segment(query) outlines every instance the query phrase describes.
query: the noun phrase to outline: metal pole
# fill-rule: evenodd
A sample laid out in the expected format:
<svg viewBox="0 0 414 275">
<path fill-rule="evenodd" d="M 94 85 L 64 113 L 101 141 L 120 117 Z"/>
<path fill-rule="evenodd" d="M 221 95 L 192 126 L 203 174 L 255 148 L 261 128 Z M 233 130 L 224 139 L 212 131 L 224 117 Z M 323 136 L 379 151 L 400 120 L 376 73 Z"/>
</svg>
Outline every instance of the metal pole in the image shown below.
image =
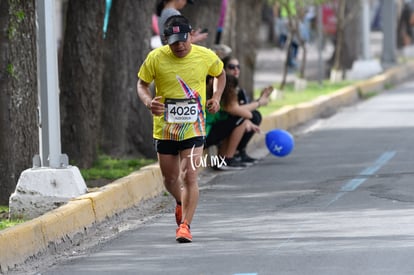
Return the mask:
<svg viewBox="0 0 414 275">
<path fill-rule="evenodd" d="M 390 65 L 396 63 L 396 43 L 397 39 L 396 34 L 397 30 L 396 25 L 397 27 L 397 15 L 396 4 L 394 0 L 382 0 L 381 6 L 382 10 L 381 11 L 381 15 L 383 35 L 382 63 Z"/>
<path fill-rule="evenodd" d="M 362 0 L 362 59 L 364 60 L 368 60 L 371 58 L 370 49 L 370 9 L 368 0 Z"/>
<path fill-rule="evenodd" d="M 68 156 L 61 154 L 59 107 L 57 52 L 54 25 L 55 27 L 54 17 L 55 13 L 54 0 L 36 0 L 37 26 L 38 85 L 40 117 L 39 133 L 40 155 L 33 156 L 33 167 L 22 172 L 17 184 L 15 192 L 10 197 L 9 202 L 10 216 L 31 219 L 39 216 L 55 208 L 65 202 L 87 192 L 87 187 L 79 169 L 75 166 L 68 166 Z"/>
<path fill-rule="evenodd" d="M 54 19 L 55 11 L 54 0 L 37 0 L 38 38 L 38 85 L 40 96 L 40 148 L 41 166 L 48 166 L 52 168 L 59 168 L 62 166 L 61 159 L 60 127 L 59 100 L 58 73 L 56 40 L 54 27 L 55 23 Z"/>
<path fill-rule="evenodd" d="M 323 22 L 322 18 L 323 14 L 322 9 L 322 5 L 318 5 L 317 16 L 317 20 L 318 20 L 317 24 L 318 40 L 318 64 L 319 72 L 318 81 L 320 85 L 322 85 L 324 80 L 325 72 L 324 64 L 323 59 L 323 38 L 324 40 L 323 33 Z"/>
</svg>

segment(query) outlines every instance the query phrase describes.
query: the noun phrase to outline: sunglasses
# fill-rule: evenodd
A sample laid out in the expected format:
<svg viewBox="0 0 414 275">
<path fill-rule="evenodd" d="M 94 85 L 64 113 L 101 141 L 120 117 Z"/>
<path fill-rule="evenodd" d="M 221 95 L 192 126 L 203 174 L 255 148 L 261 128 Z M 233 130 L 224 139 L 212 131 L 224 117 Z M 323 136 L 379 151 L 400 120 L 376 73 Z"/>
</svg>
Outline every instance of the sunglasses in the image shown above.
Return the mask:
<svg viewBox="0 0 414 275">
<path fill-rule="evenodd" d="M 232 64 L 228 64 L 227 68 L 231 70 L 237 69 L 236 68 L 240 70 L 240 65 L 238 64 L 239 65 Z"/>
</svg>

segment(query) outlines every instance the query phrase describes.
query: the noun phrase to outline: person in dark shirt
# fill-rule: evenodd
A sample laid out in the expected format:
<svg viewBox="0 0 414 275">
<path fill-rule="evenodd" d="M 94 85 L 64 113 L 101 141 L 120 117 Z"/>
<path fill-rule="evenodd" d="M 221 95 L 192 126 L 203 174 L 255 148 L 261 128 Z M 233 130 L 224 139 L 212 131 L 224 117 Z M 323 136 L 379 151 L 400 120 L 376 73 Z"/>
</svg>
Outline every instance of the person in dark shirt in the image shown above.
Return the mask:
<svg viewBox="0 0 414 275">
<path fill-rule="evenodd" d="M 260 106 L 264 106 L 268 104 L 270 94 L 273 90 L 273 86 L 268 86 L 262 90 L 261 96 L 258 100 L 252 101 L 248 96 L 247 92 L 243 88 L 239 87 L 237 89 L 237 94 L 238 100 L 240 105 L 247 109 L 251 112 L 252 116 L 253 117 L 249 118 L 252 123 L 258 126 L 260 125 L 262 120 L 262 116 L 258 109 Z M 246 151 L 247 145 L 253 136 L 254 132 L 246 132 L 240 142 L 237 148 L 238 152 L 235 158 L 240 158 L 242 162 L 247 163 L 253 163 L 257 162 L 257 159 L 253 158 L 248 155 Z M 226 73 L 234 76 L 239 79 L 240 73 L 240 64 L 237 58 L 231 56 L 227 56 L 223 58 L 224 68 Z"/>
</svg>

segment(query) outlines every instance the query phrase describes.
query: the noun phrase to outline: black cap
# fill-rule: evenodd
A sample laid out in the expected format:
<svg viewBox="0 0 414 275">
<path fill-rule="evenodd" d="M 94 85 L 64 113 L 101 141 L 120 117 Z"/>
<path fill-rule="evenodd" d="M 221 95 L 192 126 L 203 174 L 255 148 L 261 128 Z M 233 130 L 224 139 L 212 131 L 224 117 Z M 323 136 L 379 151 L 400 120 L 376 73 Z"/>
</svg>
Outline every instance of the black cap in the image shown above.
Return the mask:
<svg viewBox="0 0 414 275">
<path fill-rule="evenodd" d="M 180 15 L 175 15 L 177 16 L 172 16 L 168 18 L 165 24 L 164 35 L 167 42 L 170 45 L 177 42 L 183 42 L 187 41 L 188 37 L 189 34 L 192 30 L 191 26 L 188 21 L 184 16 Z"/>
</svg>

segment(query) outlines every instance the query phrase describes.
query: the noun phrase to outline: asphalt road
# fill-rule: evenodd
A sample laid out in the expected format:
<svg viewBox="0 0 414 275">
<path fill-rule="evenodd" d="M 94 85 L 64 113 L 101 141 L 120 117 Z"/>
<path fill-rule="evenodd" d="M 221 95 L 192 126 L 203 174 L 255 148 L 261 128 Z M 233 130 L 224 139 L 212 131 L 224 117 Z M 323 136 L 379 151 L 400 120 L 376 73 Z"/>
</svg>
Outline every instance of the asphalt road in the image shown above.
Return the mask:
<svg viewBox="0 0 414 275">
<path fill-rule="evenodd" d="M 359 104 L 344 109 L 330 118 L 317 121 L 302 130 L 296 137 L 295 149 L 288 157 L 280 158 L 268 155 L 258 164 L 240 172 L 217 172 L 215 177 L 202 185 L 199 207 L 192 225 L 193 244 L 178 244 L 175 240 L 175 223 L 173 213 L 162 214 L 133 230 L 124 232 L 115 239 L 80 257 L 73 257 L 39 274 L 191 274 L 256 275 L 273 274 L 339 275 L 362 274 L 414 274 L 414 100 L 414 82 L 409 82 Z"/>
</svg>

